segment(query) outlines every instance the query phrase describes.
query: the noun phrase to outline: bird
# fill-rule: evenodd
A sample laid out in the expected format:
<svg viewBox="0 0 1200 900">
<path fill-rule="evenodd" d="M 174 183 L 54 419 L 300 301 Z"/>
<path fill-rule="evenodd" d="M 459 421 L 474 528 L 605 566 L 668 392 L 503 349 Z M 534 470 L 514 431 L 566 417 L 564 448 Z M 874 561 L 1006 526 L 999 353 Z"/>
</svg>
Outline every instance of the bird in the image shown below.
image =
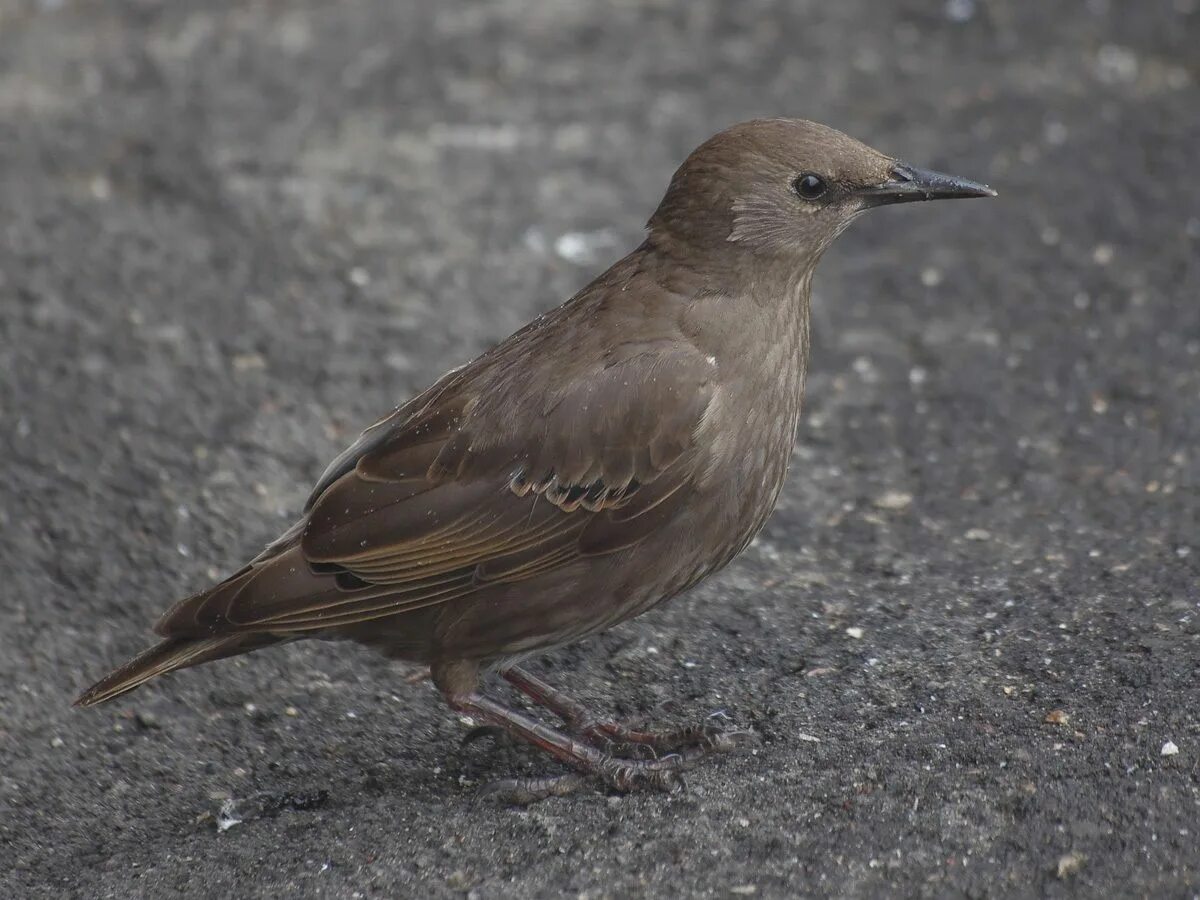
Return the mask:
<svg viewBox="0 0 1200 900">
<path fill-rule="evenodd" d="M 616 791 L 677 787 L 681 770 L 706 752 L 731 749 L 738 737 L 705 724 L 667 731 L 640 730 L 600 715 L 530 672 L 523 663 L 540 652 L 586 638 L 642 614 L 720 570 L 746 548 L 767 521 L 784 485 L 800 418 L 810 347 L 810 305 L 813 271 L 830 244 L 861 214 L 876 207 L 913 201 L 996 196 L 985 184 L 908 165 L 825 125 L 792 117 L 743 121 L 708 138 L 681 163 L 647 224 L 643 242 L 558 307 L 546 312 L 472 361 L 447 373 L 364 431 L 320 476 L 298 521 L 235 574 L 171 607 L 153 627 L 162 640 L 85 690 L 74 703 L 85 708 L 119 696 L 162 674 L 303 638 L 348 640 L 423 667 L 452 710 L 565 762 L 567 774 L 502 781 L 496 790 L 522 802 L 565 792 L 592 778 Z M 483 677 L 493 673 L 562 722 L 556 726 L 490 696 Z M 651 754 L 617 751 L 645 746 Z"/>
</svg>

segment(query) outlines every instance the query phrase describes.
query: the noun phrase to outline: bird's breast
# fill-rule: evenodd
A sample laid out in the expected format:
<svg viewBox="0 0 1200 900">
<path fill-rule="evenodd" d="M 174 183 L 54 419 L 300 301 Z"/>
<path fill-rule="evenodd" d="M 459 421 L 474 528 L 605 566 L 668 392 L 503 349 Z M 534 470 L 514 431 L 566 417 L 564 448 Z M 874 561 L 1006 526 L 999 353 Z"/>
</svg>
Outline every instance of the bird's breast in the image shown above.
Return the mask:
<svg viewBox="0 0 1200 900">
<path fill-rule="evenodd" d="M 736 556 L 762 528 L 775 505 L 786 478 L 802 405 L 808 355 L 807 302 L 773 317 L 763 316 L 743 329 L 742 336 L 750 334 L 752 346 L 744 346 L 741 337 L 713 351 L 718 360 L 718 383 L 712 406 L 698 437 L 710 459 L 701 476 L 705 511 L 721 534 L 720 566 Z"/>
</svg>

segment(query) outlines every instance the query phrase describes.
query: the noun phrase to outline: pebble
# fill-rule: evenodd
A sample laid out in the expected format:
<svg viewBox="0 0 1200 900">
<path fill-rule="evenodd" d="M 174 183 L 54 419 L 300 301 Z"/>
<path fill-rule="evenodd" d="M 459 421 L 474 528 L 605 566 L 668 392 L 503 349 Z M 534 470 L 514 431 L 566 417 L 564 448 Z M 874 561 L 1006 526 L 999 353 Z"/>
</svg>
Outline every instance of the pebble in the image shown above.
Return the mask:
<svg viewBox="0 0 1200 900">
<path fill-rule="evenodd" d="M 1139 61 L 1137 55 L 1130 49 L 1112 44 L 1106 44 L 1100 48 L 1097 54 L 1095 70 L 1098 80 L 1107 84 L 1128 83 L 1132 82 L 1138 77 Z"/>
<path fill-rule="evenodd" d="M 1068 135 L 1068 131 L 1065 125 L 1061 121 L 1055 120 L 1050 120 L 1045 123 L 1043 129 L 1043 135 L 1046 142 L 1053 146 L 1060 146 L 1066 142 Z"/>
<path fill-rule="evenodd" d="M 1179 747 L 1173 742 L 1169 740 L 1163 744 L 1160 753 L 1161 756 L 1173 756 L 1179 754 Z"/>
<path fill-rule="evenodd" d="M 944 13 L 947 19 L 953 22 L 961 24 L 969 21 L 974 17 L 976 10 L 976 0 L 946 0 L 944 8 Z"/>
<path fill-rule="evenodd" d="M 595 232 L 569 232 L 558 237 L 554 243 L 554 251 L 560 258 L 577 265 L 583 265 L 595 263 L 604 251 L 611 249 L 616 245 L 616 234 L 610 230 L 605 229 Z"/>
<path fill-rule="evenodd" d="M 1056 871 L 1057 877 L 1061 879 L 1067 878 L 1077 873 L 1081 870 L 1086 859 L 1085 855 L 1075 852 L 1071 852 L 1060 857 L 1057 862 Z"/>
<path fill-rule="evenodd" d="M 262 354 L 253 352 L 235 354 L 231 359 L 231 364 L 234 370 L 238 372 L 245 372 L 257 370 L 262 370 L 266 368 L 266 361 Z"/>
<path fill-rule="evenodd" d="M 899 510 L 907 508 L 913 502 L 913 496 L 908 493 L 900 491 L 888 491 L 874 499 L 874 504 L 878 509 L 895 510 Z"/>
</svg>

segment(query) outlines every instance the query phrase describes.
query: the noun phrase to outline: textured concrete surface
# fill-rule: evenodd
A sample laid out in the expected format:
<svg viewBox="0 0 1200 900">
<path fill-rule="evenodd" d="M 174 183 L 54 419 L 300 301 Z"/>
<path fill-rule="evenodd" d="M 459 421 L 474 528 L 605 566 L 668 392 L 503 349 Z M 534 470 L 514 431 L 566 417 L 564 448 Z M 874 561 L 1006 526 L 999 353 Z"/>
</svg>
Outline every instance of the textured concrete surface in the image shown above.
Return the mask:
<svg viewBox="0 0 1200 900">
<path fill-rule="evenodd" d="M 1200 889 L 1200 11 L 1195 0 L 804 2 L 355 2 L 77 3 L 0 0 L 0 862 L 0 895 L 10 897 L 319 896 L 1194 896 Z M 478 786 L 511 773 L 553 770 L 524 750 L 457 743 L 464 729 L 425 685 L 408 686 L 398 668 L 355 648 L 306 644 L 180 674 L 114 705 L 81 714 L 67 705 L 79 687 L 142 646 L 165 604 L 235 566 L 288 523 L 324 462 L 377 414 L 568 295 L 632 244 L 677 161 L 718 127 L 762 113 L 816 117 L 913 162 L 991 181 L 998 201 L 886 209 L 854 227 L 818 272 L 814 369 L 788 490 L 763 538 L 718 580 L 614 633 L 546 657 L 540 670 L 605 709 L 682 721 L 721 709 L 762 736 L 757 751 L 697 768 L 683 794 L 615 797 L 589 792 L 518 811 L 475 800 Z"/>
</svg>

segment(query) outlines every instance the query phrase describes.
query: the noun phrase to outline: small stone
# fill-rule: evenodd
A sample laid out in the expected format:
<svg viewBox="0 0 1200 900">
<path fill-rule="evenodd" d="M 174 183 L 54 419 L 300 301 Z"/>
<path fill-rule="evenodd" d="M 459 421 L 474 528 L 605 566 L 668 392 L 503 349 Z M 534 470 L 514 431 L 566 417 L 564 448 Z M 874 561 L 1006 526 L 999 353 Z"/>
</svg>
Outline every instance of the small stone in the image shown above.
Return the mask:
<svg viewBox="0 0 1200 900">
<path fill-rule="evenodd" d="M 237 354 L 232 357 L 231 364 L 234 370 L 238 372 L 246 372 L 254 370 L 262 370 L 266 368 L 266 360 L 261 354 L 254 352 Z"/>
<path fill-rule="evenodd" d="M 858 357 L 851 364 L 853 369 L 860 377 L 865 382 L 871 384 L 879 382 L 879 374 L 877 369 L 872 361 L 865 357 Z"/>
<path fill-rule="evenodd" d="M 1107 84 L 1128 83 L 1132 82 L 1137 78 L 1139 67 L 1139 59 L 1133 51 L 1125 47 L 1111 44 L 1106 44 L 1101 47 L 1097 53 L 1095 70 L 1098 80 Z"/>
<path fill-rule="evenodd" d="M 756 886 L 752 884 L 748 884 L 731 887 L 729 893 L 740 896 L 750 896 L 756 894 L 757 890 Z"/>
<path fill-rule="evenodd" d="M 474 884 L 474 880 L 466 871 L 459 869 L 446 878 L 446 885 L 453 890 L 463 891 L 468 889 Z"/>
<path fill-rule="evenodd" d="M 109 180 L 103 175 L 96 175 L 91 180 L 89 186 L 94 199 L 102 201 L 109 199 L 112 193 L 112 186 Z"/>
<path fill-rule="evenodd" d="M 1162 745 L 1160 753 L 1161 756 L 1173 756 L 1179 754 L 1179 747 L 1173 742 L 1169 740 Z"/>
<path fill-rule="evenodd" d="M 612 249 L 617 243 L 616 234 L 606 229 L 594 232 L 569 232 L 562 235 L 554 241 L 554 251 L 560 258 L 577 265 L 586 265 L 595 263 L 605 251 Z"/>
<path fill-rule="evenodd" d="M 399 351 L 391 351 L 384 356 L 384 364 L 390 369 L 401 372 L 407 372 L 413 370 L 413 360 L 406 354 Z"/>
<path fill-rule="evenodd" d="M 900 510 L 908 507 L 913 502 L 913 495 L 902 491 L 888 491 L 874 499 L 874 504 L 878 509 L 893 510 Z"/>
<path fill-rule="evenodd" d="M 243 820 L 238 815 L 236 804 L 232 799 L 226 799 L 222 804 L 215 818 L 215 822 L 218 833 L 223 833 L 236 826 L 242 823 Z"/>
<path fill-rule="evenodd" d="M 1044 720 L 1048 724 L 1060 725 L 1064 726 L 1068 724 L 1070 720 L 1069 716 L 1063 709 L 1055 709 L 1047 713 Z"/>
<path fill-rule="evenodd" d="M 940 270 L 931 266 L 923 269 L 920 276 L 922 284 L 926 287 L 936 287 L 942 282 L 942 274 Z"/>
<path fill-rule="evenodd" d="M 1046 143 L 1055 146 L 1060 146 L 1066 142 L 1068 135 L 1068 131 L 1065 125 L 1059 120 L 1050 120 L 1044 124 L 1043 131 L 1043 135 Z"/>
<path fill-rule="evenodd" d="M 295 718 L 299 716 L 299 711 L 296 707 L 292 706 L 287 706 L 284 711 L 286 716 L 290 717 Z"/>
<path fill-rule="evenodd" d="M 139 711 L 134 714 L 134 722 L 141 728 L 145 730 L 152 730 L 157 729 L 161 726 L 156 717 L 151 713 L 143 711 Z"/>
<path fill-rule="evenodd" d="M 852 626 L 845 629 L 846 634 L 853 639 L 861 639 L 865 633 L 863 628 L 856 626 Z"/>
<path fill-rule="evenodd" d="M 974 17 L 976 10 L 976 0 L 946 0 L 944 11 L 945 17 L 952 22 L 960 24 L 968 22 Z"/>
<path fill-rule="evenodd" d="M 1113 246 L 1109 244 L 1098 244 L 1093 251 L 1093 260 L 1097 265 L 1106 266 L 1112 262 L 1115 252 Z"/>
<path fill-rule="evenodd" d="M 1060 857 L 1057 862 L 1056 871 L 1057 877 L 1061 879 L 1065 879 L 1079 872 L 1082 868 L 1086 860 L 1086 856 L 1076 852 L 1071 852 Z"/>
<path fill-rule="evenodd" d="M 351 283 L 357 287 L 365 287 L 371 283 L 371 278 L 370 274 L 365 268 L 359 267 L 353 267 L 348 274 L 348 278 Z"/>
<path fill-rule="evenodd" d="M 990 540 L 992 536 L 990 532 L 985 529 L 976 527 L 968 529 L 963 536 L 970 541 L 986 541 Z"/>
</svg>

